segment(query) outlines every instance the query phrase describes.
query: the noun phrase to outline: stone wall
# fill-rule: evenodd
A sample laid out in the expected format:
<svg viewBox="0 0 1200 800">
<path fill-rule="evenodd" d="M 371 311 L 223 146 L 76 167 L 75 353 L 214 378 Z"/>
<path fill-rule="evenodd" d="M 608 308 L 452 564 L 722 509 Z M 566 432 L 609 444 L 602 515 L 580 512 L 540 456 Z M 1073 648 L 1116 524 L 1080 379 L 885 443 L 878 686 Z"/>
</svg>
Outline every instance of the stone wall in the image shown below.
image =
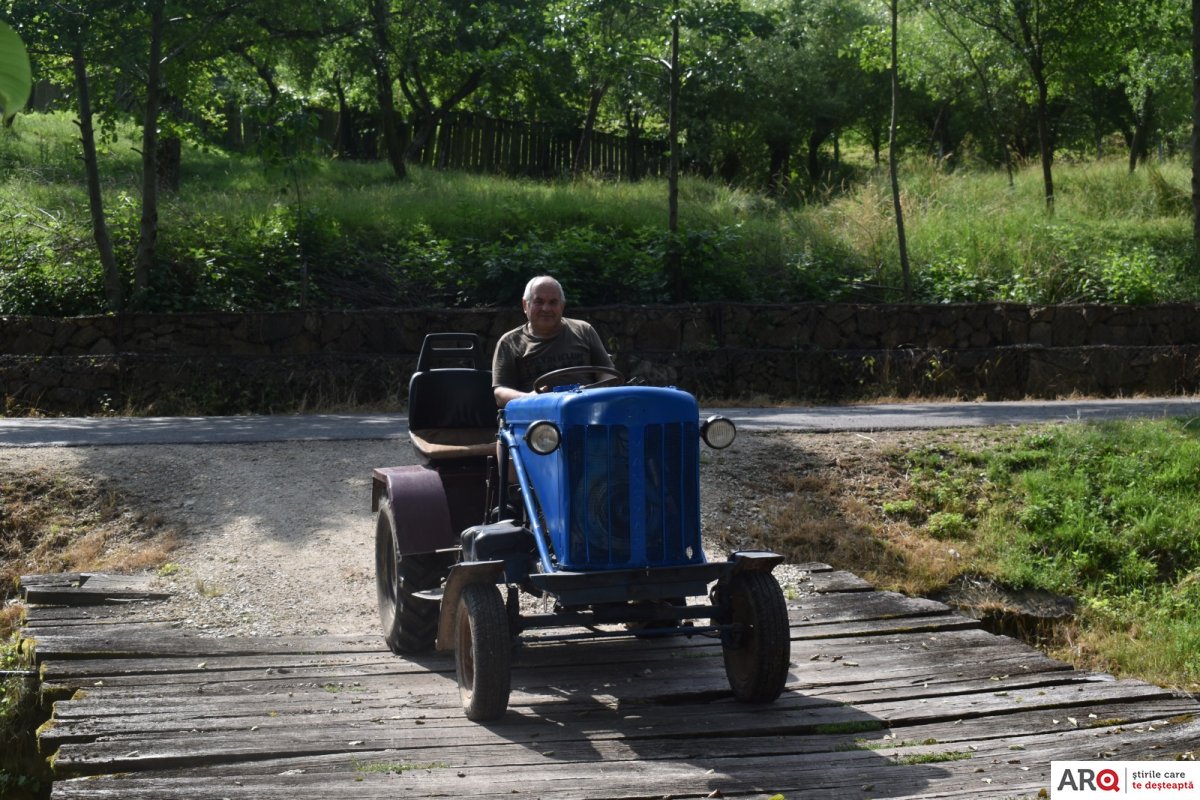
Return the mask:
<svg viewBox="0 0 1200 800">
<path fill-rule="evenodd" d="M 1100 396 L 1191 393 L 1200 389 L 1200 305 L 1141 307 L 1087 305 L 1038 307 L 1011 304 L 913 305 L 705 305 L 570 309 L 597 326 L 621 370 L 655 384 L 679 385 L 705 398 L 793 401 L 842 401 L 887 396 L 1007 399 L 1082 394 Z M 10 414 L 35 408 L 52 413 L 140 410 L 155 413 L 233 413 L 314 409 L 402 401 L 425 332 L 463 330 L 481 335 L 490 351 L 499 335 L 523 321 L 519 310 L 415 310 L 321 311 L 244 314 L 121 315 L 83 318 L 0 317 L 0 390 Z"/>
</svg>

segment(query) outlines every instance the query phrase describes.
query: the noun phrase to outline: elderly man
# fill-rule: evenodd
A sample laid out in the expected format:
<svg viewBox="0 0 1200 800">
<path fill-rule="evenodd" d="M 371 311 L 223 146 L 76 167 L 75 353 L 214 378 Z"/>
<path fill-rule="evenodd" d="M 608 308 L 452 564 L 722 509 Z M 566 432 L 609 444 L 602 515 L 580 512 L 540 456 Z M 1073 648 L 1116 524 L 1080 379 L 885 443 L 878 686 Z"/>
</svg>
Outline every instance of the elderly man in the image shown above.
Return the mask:
<svg viewBox="0 0 1200 800">
<path fill-rule="evenodd" d="M 497 405 L 501 408 L 514 398 L 533 393 L 535 378 L 554 370 L 569 367 L 599 366 L 613 368 L 613 363 L 595 329 L 588 322 L 564 317 L 565 295 L 558 281 L 548 276 L 534 277 L 526 286 L 521 305 L 527 318 L 527 323 L 503 335 L 497 345 L 493 361 L 493 389 Z"/>
</svg>

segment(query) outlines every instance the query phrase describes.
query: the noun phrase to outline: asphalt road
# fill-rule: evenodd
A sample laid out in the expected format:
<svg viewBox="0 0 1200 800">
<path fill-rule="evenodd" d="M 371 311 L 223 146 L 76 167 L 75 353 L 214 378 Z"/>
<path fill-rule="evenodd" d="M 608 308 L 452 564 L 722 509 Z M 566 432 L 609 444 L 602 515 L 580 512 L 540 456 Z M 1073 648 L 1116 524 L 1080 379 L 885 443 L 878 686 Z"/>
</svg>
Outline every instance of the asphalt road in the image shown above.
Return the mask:
<svg viewBox="0 0 1200 800">
<path fill-rule="evenodd" d="M 0 418 L 0 447 L 92 446 L 154 444 L 240 443 L 283 441 L 381 440 L 407 437 L 407 418 L 401 414 L 328 414 L 295 416 L 25 418 Z M 803 432 L 860 431 L 968 427 L 1131 418 L 1200 417 L 1200 398 L 1154 398 L 1111 400 L 926 403 L 770 408 L 702 408 L 702 415 L 720 413 L 732 418 L 742 431 L 787 430 Z"/>
</svg>

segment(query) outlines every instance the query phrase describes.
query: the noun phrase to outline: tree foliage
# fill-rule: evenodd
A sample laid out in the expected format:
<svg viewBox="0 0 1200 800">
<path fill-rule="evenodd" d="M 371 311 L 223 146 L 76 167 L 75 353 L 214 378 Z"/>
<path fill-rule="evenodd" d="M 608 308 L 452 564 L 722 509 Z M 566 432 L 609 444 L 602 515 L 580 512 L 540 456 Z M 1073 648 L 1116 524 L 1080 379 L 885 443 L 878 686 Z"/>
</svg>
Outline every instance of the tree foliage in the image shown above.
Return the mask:
<svg viewBox="0 0 1200 800">
<path fill-rule="evenodd" d="M 1133 170 L 1154 151 L 1181 149 L 1190 133 L 1188 9 L 1183 0 L 898 0 L 896 87 L 889 81 L 889 4 L 876 0 L 288 0 L 0 0 L 0 11 L 27 44 L 40 80 L 55 86 L 79 117 L 82 156 L 95 236 L 112 309 L 140 302 L 159 268 L 159 199 L 180 185 L 180 142 L 255 152 L 286 171 L 300 217 L 305 158 L 385 158 L 397 180 L 406 178 L 407 165 L 438 148 L 433 137 L 461 112 L 550 124 L 577 137 L 570 174 L 576 180 L 591 170 L 590 145 L 600 132 L 666 140 L 675 78 L 678 83 L 677 156 L 683 171 L 761 190 L 787 204 L 821 198 L 878 165 L 889 140 L 905 158 L 930 157 L 943 169 L 980 165 L 1009 168 L 1023 160 L 1040 162 L 1047 210 L 1054 210 L 1054 159 L 1103 157 L 1120 150 Z M 140 203 L 136 246 L 126 255 L 107 232 L 104 145 L 124 119 L 141 127 L 141 175 L 127 189 Z M 22 99 L 9 75 L 13 60 L 0 54 L 0 100 L 7 118 Z M 679 33 L 678 74 L 665 68 L 673 26 Z M 844 155 L 850 147 L 871 155 L 852 164 Z M 898 113 L 889 137 L 893 99 Z"/>
</svg>

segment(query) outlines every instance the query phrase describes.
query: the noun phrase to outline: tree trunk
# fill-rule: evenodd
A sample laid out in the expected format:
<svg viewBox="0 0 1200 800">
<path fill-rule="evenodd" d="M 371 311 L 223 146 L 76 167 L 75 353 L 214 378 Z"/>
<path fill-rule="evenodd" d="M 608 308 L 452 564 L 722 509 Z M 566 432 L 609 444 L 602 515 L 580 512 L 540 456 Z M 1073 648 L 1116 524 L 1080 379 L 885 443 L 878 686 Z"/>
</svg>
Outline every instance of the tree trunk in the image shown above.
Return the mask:
<svg viewBox="0 0 1200 800">
<path fill-rule="evenodd" d="M 898 176 L 897 151 L 896 135 L 898 120 L 899 91 L 897 45 L 898 33 L 898 23 L 897 0 L 891 0 L 890 6 L 891 24 L 891 41 L 890 45 L 891 67 L 891 83 L 892 105 L 889 129 L 889 168 L 897 232 L 899 253 L 905 302 L 911 302 L 912 296 L 911 281 L 903 214 Z"/>
<path fill-rule="evenodd" d="M 1152 120 L 1152 112 L 1153 94 L 1149 89 L 1141 109 L 1135 109 L 1133 122 L 1134 124 L 1129 153 L 1129 172 L 1134 173 L 1139 163 L 1144 163 L 1148 154 L 1148 143 Z"/>
<path fill-rule="evenodd" d="M 389 21 L 390 7 L 386 0 L 374 0 L 372 7 L 373 34 L 376 48 L 374 59 L 377 99 L 380 107 L 381 121 L 381 129 L 388 160 L 396 179 L 401 180 L 407 178 L 404 149 L 400 140 L 396 119 L 393 81 L 389 65 L 389 53 L 390 49 L 387 26 Z"/>
<path fill-rule="evenodd" d="M 827 123 L 818 121 L 808 139 L 807 166 L 811 183 L 816 186 L 822 176 L 822 172 L 819 155 L 820 148 L 833 132 L 832 127 Z"/>
<path fill-rule="evenodd" d="M 791 140 L 784 138 L 776 137 L 768 140 L 769 160 L 768 184 L 767 193 L 771 198 L 781 198 L 785 196 L 789 187 Z"/>
<path fill-rule="evenodd" d="M 1044 77 L 1039 73 L 1037 78 L 1038 90 L 1037 119 L 1040 158 L 1042 167 L 1045 201 L 1047 213 L 1052 215 L 1054 211 L 1054 191 L 1052 170 L 1053 152 L 1054 147 L 1051 135 L 1049 119 L 1048 88 Z"/>
<path fill-rule="evenodd" d="M 1193 271 L 1200 271 L 1200 0 L 1192 0 L 1192 125 L 1191 148 L 1192 174 L 1193 231 Z"/>
<path fill-rule="evenodd" d="M 668 221 L 669 239 L 667 255 L 667 266 L 673 289 L 673 301 L 684 302 L 684 283 L 678 237 L 678 202 L 679 144 L 678 140 L 679 118 L 679 97 L 681 89 L 681 82 L 679 72 L 679 13 L 672 16 L 672 29 L 670 59 L 669 122 L 669 138 L 670 156 L 668 180 Z"/>
<path fill-rule="evenodd" d="M 148 289 L 151 270 L 156 259 L 157 230 L 158 182 L 157 157 L 158 153 L 158 136 L 157 131 L 161 92 L 161 71 L 163 28 L 163 2 L 156 2 L 151 8 L 150 49 L 149 53 L 143 126 L 142 149 L 142 204 L 137 253 L 135 261 L 134 282 L 135 295 L 143 293 Z"/>
<path fill-rule="evenodd" d="M 627 177 L 630 182 L 637 182 L 642 178 L 643 174 L 641 130 L 642 130 L 641 119 L 633 110 L 626 110 L 626 116 Z"/>
<path fill-rule="evenodd" d="M 422 151 L 427 145 L 451 111 L 460 103 L 473 93 L 482 83 L 483 73 L 482 69 L 476 69 L 464 80 L 463 84 L 438 107 L 421 103 L 406 90 L 406 95 L 418 113 L 420 121 L 416 125 L 406 153 L 406 158 L 411 161 L 419 158 Z"/>
<path fill-rule="evenodd" d="M 1028 4 L 1021 4 L 1017 19 L 1024 45 L 1027 61 L 1038 91 L 1037 110 L 1037 125 L 1039 150 L 1042 168 L 1046 209 L 1048 214 L 1052 215 L 1054 211 L 1054 196 L 1052 166 L 1054 145 L 1049 121 L 1048 83 L 1045 73 L 1045 63 L 1042 50 L 1035 36 L 1032 23 L 1029 17 L 1030 11 Z"/>
<path fill-rule="evenodd" d="M 179 191 L 181 183 L 181 174 L 182 142 L 176 135 L 159 139 L 158 145 L 157 162 L 157 182 L 160 190 L 175 193 Z"/>
<path fill-rule="evenodd" d="M 101 191 L 88 79 L 82 42 L 78 42 L 73 47 L 72 56 L 80 120 L 79 124 L 88 195 L 92 221 L 93 236 L 97 246 L 103 273 L 103 280 L 107 304 L 110 311 L 117 312 L 123 309 L 123 287 L 106 221 Z"/>
<path fill-rule="evenodd" d="M 588 162 L 587 166 L 590 168 L 590 144 L 598 113 L 598 109 L 607 90 L 608 86 L 607 82 L 599 86 L 593 87 L 590 92 L 588 108 L 578 147 L 573 162 L 573 178 L 578 179 L 585 169 L 585 158 Z"/>
</svg>

